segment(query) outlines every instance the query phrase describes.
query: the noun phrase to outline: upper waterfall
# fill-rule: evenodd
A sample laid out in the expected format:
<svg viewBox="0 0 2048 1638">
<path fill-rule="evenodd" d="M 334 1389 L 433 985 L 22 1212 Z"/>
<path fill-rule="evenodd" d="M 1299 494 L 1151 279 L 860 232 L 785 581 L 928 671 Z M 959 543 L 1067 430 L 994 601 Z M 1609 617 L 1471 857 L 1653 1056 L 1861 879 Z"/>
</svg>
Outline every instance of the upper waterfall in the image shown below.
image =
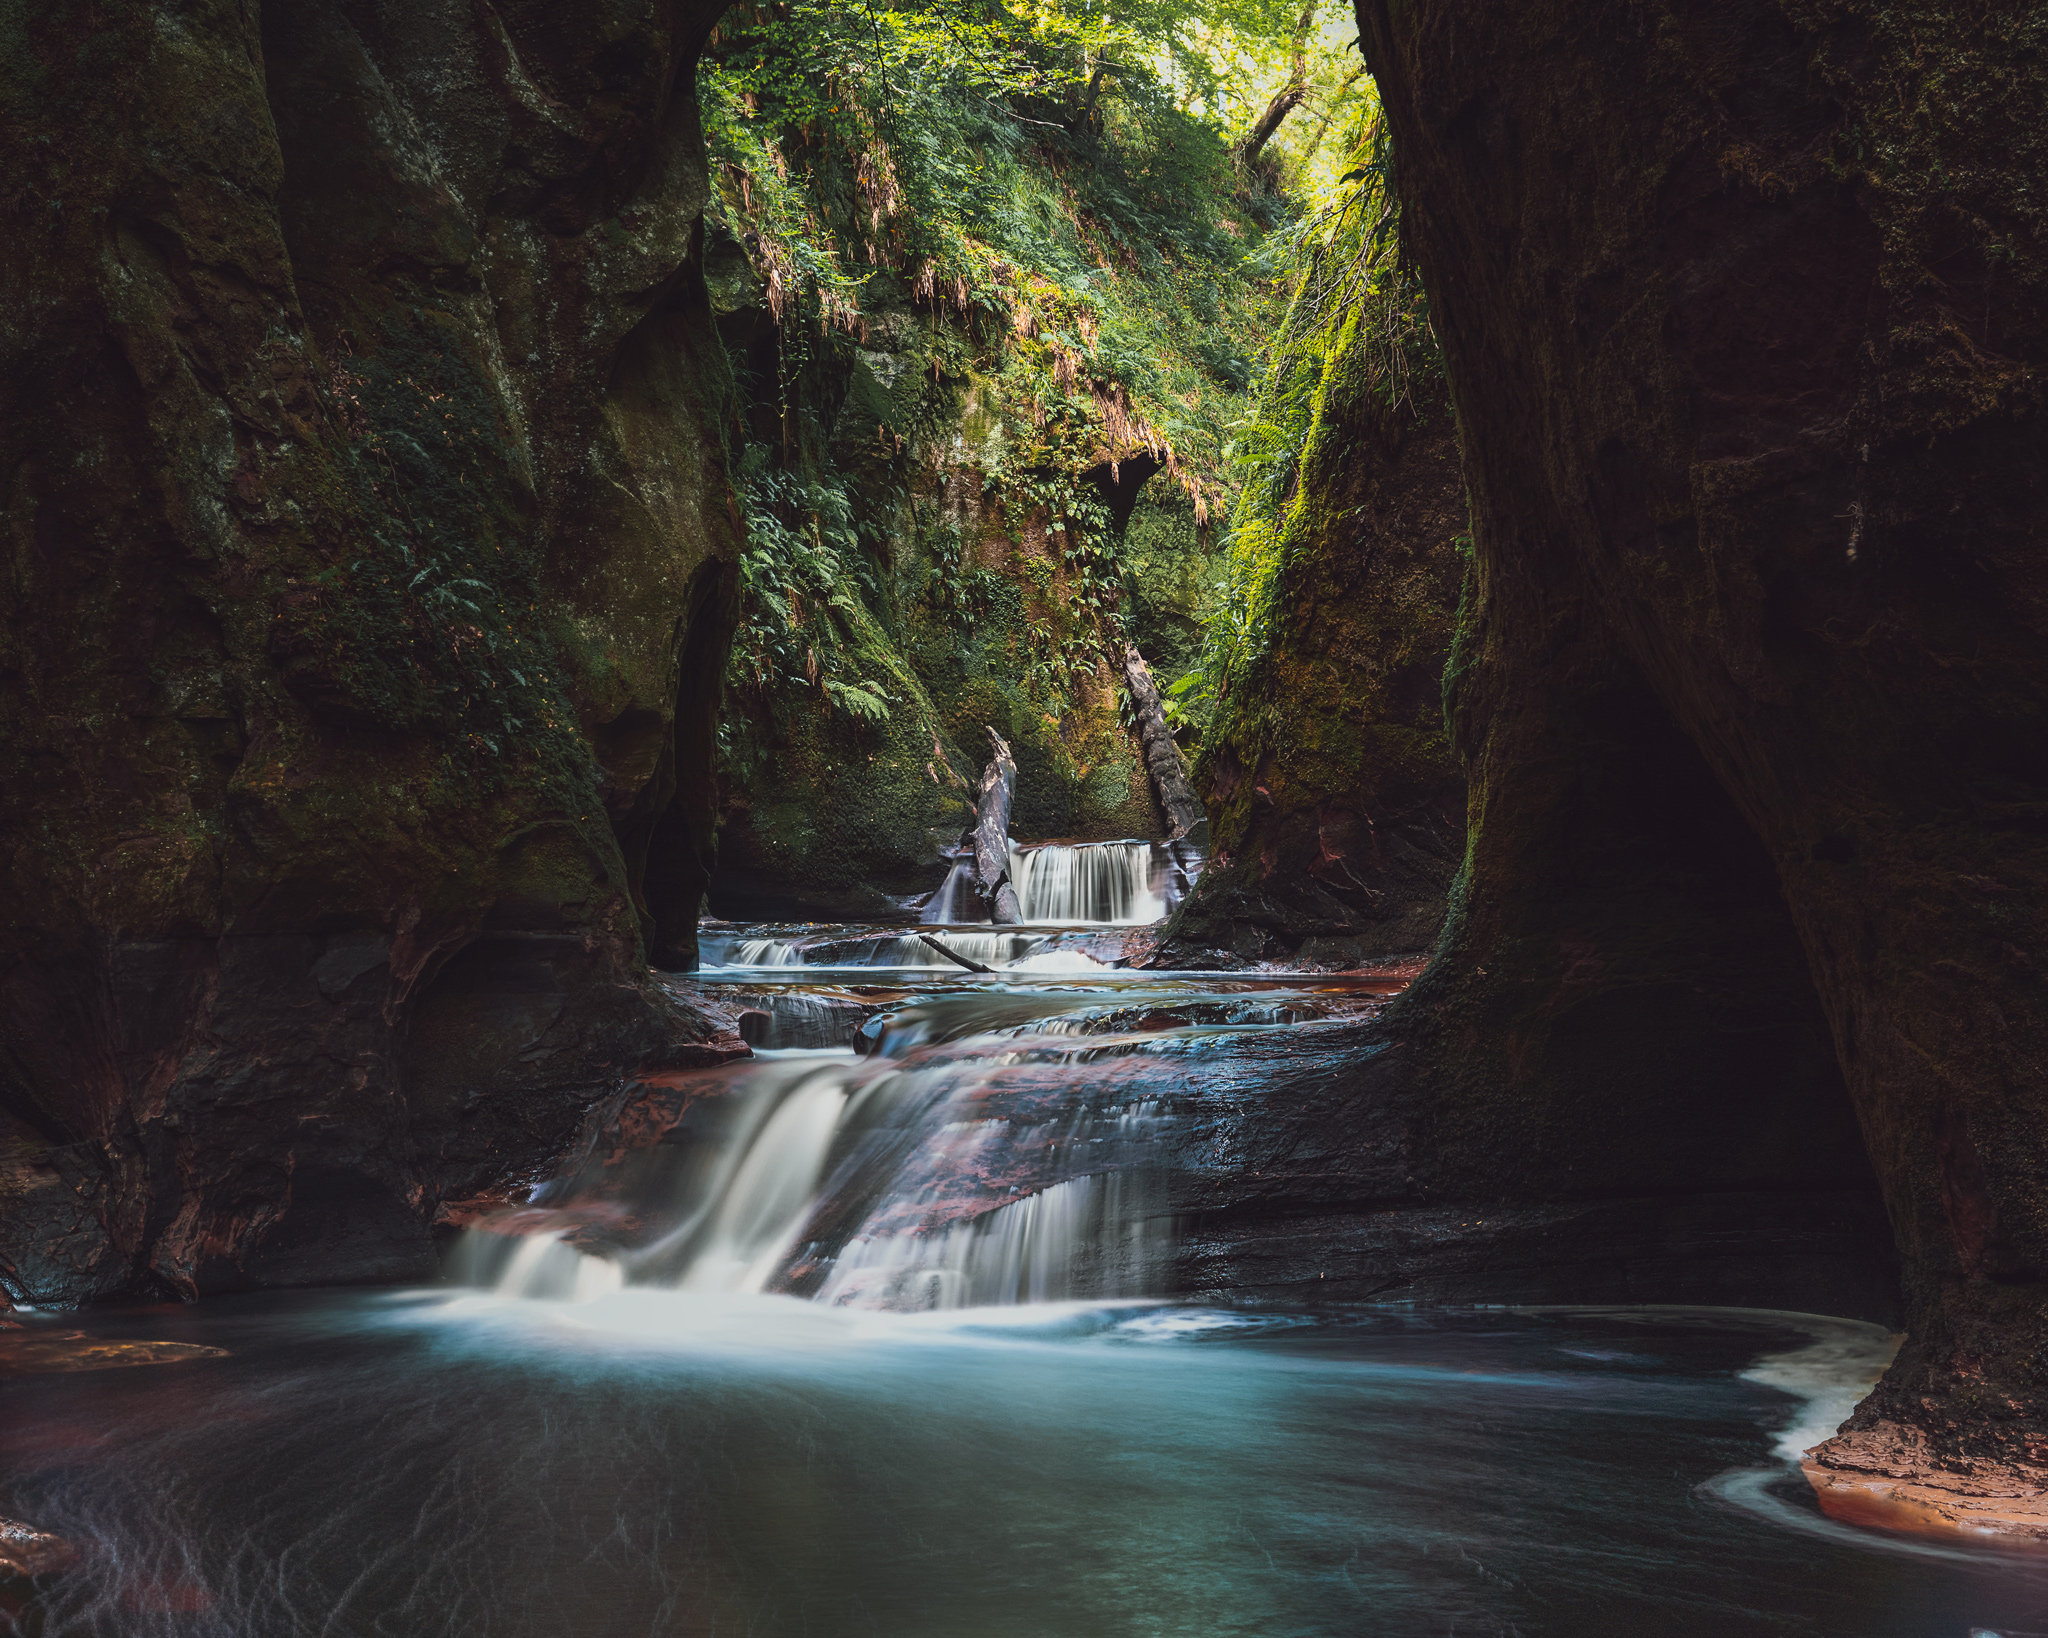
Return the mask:
<svg viewBox="0 0 2048 1638">
<path fill-rule="evenodd" d="M 1170 908 L 1167 887 L 1171 866 L 1160 845 L 1139 839 L 1098 843 L 1010 845 L 1008 866 L 1024 924 L 1142 926 L 1165 918 Z M 973 890 L 971 861 L 957 862 L 945 883 L 926 906 L 920 919 L 929 924 L 976 922 L 988 919 Z"/>
</svg>

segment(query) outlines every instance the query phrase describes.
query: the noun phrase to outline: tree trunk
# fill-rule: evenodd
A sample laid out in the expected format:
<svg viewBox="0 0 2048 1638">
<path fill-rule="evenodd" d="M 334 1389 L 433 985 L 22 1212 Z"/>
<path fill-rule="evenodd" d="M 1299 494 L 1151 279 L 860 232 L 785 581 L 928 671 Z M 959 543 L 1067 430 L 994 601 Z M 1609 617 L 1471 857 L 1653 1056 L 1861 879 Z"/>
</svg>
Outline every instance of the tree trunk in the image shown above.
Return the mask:
<svg viewBox="0 0 2048 1638">
<path fill-rule="evenodd" d="M 1008 871 L 1008 827 L 1016 780 L 1016 766 L 1009 747 L 993 727 L 988 728 L 994 751 L 979 786 L 974 834 L 975 882 L 977 892 L 990 907 L 994 923 L 1013 925 L 1021 923 L 1021 911 Z"/>
<path fill-rule="evenodd" d="M 955 964 L 972 972 L 983 974 L 993 973 L 993 969 L 983 964 L 976 962 L 954 950 L 932 935 L 920 933 L 916 936 L 926 945 Z"/>
<path fill-rule="evenodd" d="M 1146 765 L 1168 825 L 1170 840 L 1183 840 L 1202 827 L 1206 834 L 1206 815 L 1202 804 L 1193 792 L 1165 717 L 1162 702 L 1144 659 L 1134 644 L 1125 644 L 1124 667 Z"/>
<path fill-rule="evenodd" d="M 1270 101 L 1265 111 L 1237 145 L 1236 156 L 1240 166 L 1251 165 L 1291 112 L 1305 100 L 1307 92 L 1306 50 L 1308 36 L 1314 22 L 1317 0 L 1307 0 L 1293 33 L 1289 78 Z"/>
<path fill-rule="evenodd" d="M 1093 118 L 1103 85 L 1110 70 L 1108 65 L 1096 65 L 1087 84 L 1080 107 L 1069 122 L 1068 129 L 1075 134 L 1079 134 L 1087 129 Z"/>
<path fill-rule="evenodd" d="M 1266 144 L 1277 132 L 1289 113 L 1303 101 L 1306 95 L 1306 87 L 1298 78 L 1290 81 L 1275 94 L 1264 113 L 1239 144 L 1237 154 L 1240 164 L 1248 166 L 1256 159 Z"/>
</svg>

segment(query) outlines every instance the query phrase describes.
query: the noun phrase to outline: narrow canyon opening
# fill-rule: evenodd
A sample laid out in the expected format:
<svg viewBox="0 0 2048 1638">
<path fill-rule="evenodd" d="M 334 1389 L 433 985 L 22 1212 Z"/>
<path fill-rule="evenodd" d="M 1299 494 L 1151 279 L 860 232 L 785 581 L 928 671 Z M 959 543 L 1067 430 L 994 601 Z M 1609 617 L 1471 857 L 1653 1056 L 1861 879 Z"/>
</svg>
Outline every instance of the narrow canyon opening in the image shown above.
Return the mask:
<svg viewBox="0 0 2048 1638">
<path fill-rule="evenodd" d="M 1354 1631 L 1358 1629 L 1924 1633 L 1917 1611 L 2026 1631 L 2048 1530 L 2045 1394 L 2048 646 L 2042 417 L 2048 100 L 2027 8 L 1447 0 L 1003 7 L 974 0 L 381 4 L 24 13 L 0 77 L 13 177 L 0 320 L 0 739 L 0 1383 L 25 1413 L 0 1440 L 0 1617 L 30 1632 Z"/>
</svg>

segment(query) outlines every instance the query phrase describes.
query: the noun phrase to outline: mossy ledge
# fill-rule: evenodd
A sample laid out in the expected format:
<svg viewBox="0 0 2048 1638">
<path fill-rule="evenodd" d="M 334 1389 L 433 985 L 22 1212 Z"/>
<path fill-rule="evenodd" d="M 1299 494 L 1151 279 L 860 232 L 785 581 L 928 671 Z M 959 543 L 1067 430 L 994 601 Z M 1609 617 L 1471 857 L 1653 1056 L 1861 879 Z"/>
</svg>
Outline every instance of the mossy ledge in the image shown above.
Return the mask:
<svg viewBox="0 0 2048 1638">
<path fill-rule="evenodd" d="M 1266 963 L 1338 968 L 1417 961 L 1433 944 L 1462 850 L 1464 786 L 1442 708 L 1442 685 L 1470 548 L 1458 432 L 1422 290 L 1402 260 L 1385 183 L 1389 157 L 1384 123 L 1368 119 L 1348 174 L 1357 184 L 1306 224 L 1296 286 L 1254 414 L 1239 435 L 1241 491 L 1233 519 L 1224 603 L 1211 618 L 1193 714 L 1202 725 L 1195 775 L 1209 811 L 1214 849 L 1205 873 L 1148 958 L 1153 966 L 1199 968 Z"/>
</svg>

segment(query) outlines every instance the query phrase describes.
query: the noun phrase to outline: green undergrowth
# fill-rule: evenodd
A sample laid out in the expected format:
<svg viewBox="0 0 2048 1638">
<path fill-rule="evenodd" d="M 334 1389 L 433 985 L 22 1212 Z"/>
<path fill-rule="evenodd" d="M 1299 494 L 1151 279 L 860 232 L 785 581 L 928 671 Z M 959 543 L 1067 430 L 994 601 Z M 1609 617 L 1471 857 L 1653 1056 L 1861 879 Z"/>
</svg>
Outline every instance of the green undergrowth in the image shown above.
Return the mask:
<svg viewBox="0 0 2048 1638">
<path fill-rule="evenodd" d="M 1359 95 L 1355 56 L 1316 36 L 1302 115 L 1252 164 L 1232 147 L 1289 67 L 1314 8 L 1211 0 L 1193 7 L 1093 8 L 796 4 L 729 11 L 710 44 L 698 78 L 713 177 L 705 266 L 738 386 L 727 438 L 747 531 L 726 767 L 740 785 L 766 786 L 798 741 L 818 742 L 816 717 L 832 722 L 819 761 L 883 743 L 902 714 L 975 766 L 995 719 L 1048 778 L 1107 792 L 1106 664 L 1126 636 L 1157 633 L 1185 660 L 1196 611 L 1159 600 L 1209 595 L 1209 584 L 1159 561 L 1168 537 L 1202 560 L 1236 497 L 1229 447 L 1252 406 L 1266 335 L 1293 285 L 1303 190 L 1341 151 L 1327 133 Z M 1112 500 L 1139 481 L 1176 525 L 1134 557 Z"/>
</svg>

